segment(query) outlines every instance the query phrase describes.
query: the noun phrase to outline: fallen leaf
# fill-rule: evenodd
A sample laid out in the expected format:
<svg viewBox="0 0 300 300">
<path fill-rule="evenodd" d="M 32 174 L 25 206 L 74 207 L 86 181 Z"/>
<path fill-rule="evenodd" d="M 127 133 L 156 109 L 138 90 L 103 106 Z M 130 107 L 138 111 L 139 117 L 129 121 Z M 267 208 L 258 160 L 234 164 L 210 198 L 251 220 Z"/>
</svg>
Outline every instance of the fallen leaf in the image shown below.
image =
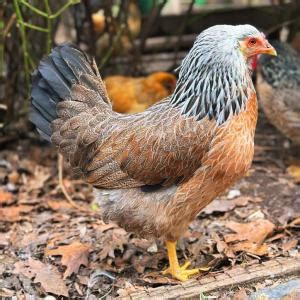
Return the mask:
<svg viewBox="0 0 300 300">
<path fill-rule="evenodd" d="M 300 225 L 300 217 L 297 217 L 297 218 L 293 220 L 293 221 L 288 224 L 288 227 L 295 227 L 299 225 Z"/>
<path fill-rule="evenodd" d="M 288 241 L 284 243 L 283 242 L 282 249 L 283 251 L 287 251 L 291 250 L 291 249 L 296 247 L 298 243 L 298 240 L 296 239 L 292 239 Z"/>
<path fill-rule="evenodd" d="M 132 293 L 135 293 L 139 291 L 143 291 L 143 287 L 135 286 L 129 282 L 126 281 L 123 288 L 119 288 L 117 291 L 118 296 L 120 297 L 124 297 L 128 296 Z"/>
<path fill-rule="evenodd" d="M 224 240 L 228 243 L 236 241 L 243 241 L 247 240 L 258 244 L 262 244 L 266 237 L 272 233 L 275 227 L 275 225 L 269 221 L 264 219 L 260 219 L 249 223 L 239 223 L 231 221 L 226 224 L 225 226 L 235 232 L 237 232 L 235 234 L 231 234 L 225 235 Z"/>
<path fill-rule="evenodd" d="M 240 289 L 240 290 L 233 295 L 233 300 L 243 300 L 248 299 L 248 297 L 245 289 L 243 288 Z"/>
<path fill-rule="evenodd" d="M 235 252 L 242 252 L 242 251 L 260 256 L 263 256 L 268 254 L 268 246 L 269 245 L 265 244 L 260 245 L 253 242 L 244 241 L 233 244 L 230 244 L 230 249 Z"/>
<path fill-rule="evenodd" d="M 17 184 L 20 178 L 20 174 L 16 171 L 14 171 L 8 175 L 9 182 L 14 183 L 12 184 Z"/>
<path fill-rule="evenodd" d="M 235 253 L 243 251 L 254 254 L 259 256 L 268 255 L 268 245 L 263 243 L 267 236 L 271 234 L 275 228 L 274 224 L 267 220 L 260 219 L 249 223 L 227 222 L 226 227 L 237 233 L 233 234 L 228 234 L 224 236 L 224 240 Z"/>
<path fill-rule="evenodd" d="M 42 188 L 47 180 L 51 177 L 51 174 L 49 168 L 43 167 L 39 165 L 35 167 L 34 172 L 34 177 L 30 179 L 26 185 L 26 191 L 29 192 L 33 191 L 34 190 L 38 190 Z"/>
<path fill-rule="evenodd" d="M 217 212 L 226 212 L 231 210 L 234 209 L 235 205 L 234 201 L 229 200 L 225 200 L 217 199 L 213 201 L 202 210 L 205 214 L 211 214 Z"/>
<path fill-rule="evenodd" d="M 69 202 L 62 200 L 57 201 L 55 200 L 49 200 L 48 199 L 47 204 L 50 208 L 51 209 L 55 211 L 64 210 L 68 210 L 73 208 L 71 204 Z"/>
<path fill-rule="evenodd" d="M 96 230 L 101 232 L 105 232 L 111 229 L 118 228 L 118 225 L 114 223 L 107 223 L 107 224 L 103 222 L 103 223 L 94 224 L 92 225 L 95 230 L 96 228 Z"/>
<path fill-rule="evenodd" d="M 287 168 L 287 170 L 288 174 L 293 178 L 294 182 L 299 183 L 300 183 L 300 166 L 296 165 L 292 165 Z"/>
<path fill-rule="evenodd" d="M 76 274 L 78 271 L 81 265 L 88 266 L 88 257 L 90 249 L 90 246 L 87 244 L 83 244 L 79 242 L 73 242 L 73 243 L 69 245 L 59 246 L 58 248 L 54 249 L 46 249 L 45 251 L 45 255 L 48 256 L 62 256 L 61 262 L 66 268 L 63 278 L 65 279 L 74 273 Z"/>
<path fill-rule="evenodd" d="M 10 237 L 10 232 L 5 232 L 7 233 L 0 233 L 0 244 L 1 248 L 3 246 L 7 246 L 9 245 Z"/>
<path fill-rule="evenodd" d="M 23 218 L 22 217 L 21 213 L 25 213 L 30 211 L 34 208 L 31 206 L 25 205 L 22 205 L 18 206 L 4 207 L 0 208 L 0 220 L 3 222 L 14 222 L 19 221 Z"/>
<path fill-rule="evenodd" d="M 2 287 L 4 288 L 0 288 L 0 296 L 3 300 L 5 297 L 5 299 L 9 298 L 7 299 L 13 299 L 13 295 L 14 297 L 15 295 L 16 294 L 14 290 L 12 290 Z"/>
<path fill-rule="evenodd" d="M 10 204 L 14 201 L 13 194 L 9 192 L 1 191 L 0 192 L 0 204 Z"/>
<path fill-rule="evenodd" d="M 14 274 L 21 274 L 30 279 L 34 279 L 34 283 L 40 283 L 44 290 L 48 293 L 52 293 L 56 295 L 68 297 L 68 289 L 63 281 L 61 276 L 57 269 L 50 265 L 47 265 L 37 260 L 30 258 L 26 261 L 19 261 L 14 264 L 15 269 L 14 270 Z"/>
<path fill-rule="evenodd" d="M 235 258 L 235 255 L 233 249 L 227 245 L 224 241 L 218 241 L 216 245 L 217 249 L 219 253 L 223 253 L 226 257 L 231 258 Z"/>
<path fill-rule="evenodd" d="M 279 233 L 267 239 L 267 242 L 272 242 L 283 238 L 286 236 L 282 233 Z"/>
<path fill-rule="evenodd" d="M 261 201 L 261 198 L 255 197 L 240 196 L 231 200 L 217 199 L 213 201 L 202 210 L 205 214 L 211 214 L 217 212 L 226 212 L 232 210 L 236 207 L 241 207 L 245 206 L 250 202 L 257 202 Z"/>
<path fill-rule="evenodd" d="M 114 253 L 116 249 L 121 250 L 122 253 L 124 249 L 124 245 L 126 245 L 128 241 L 127 233 L 124 229 L 116 227 L 115 229 L 106 231 L 106 235 L 102 243 L 102 248 L 98 256 L 101 261 L 107 258 L 108 257 L 115 258 Z"/>
</svg>

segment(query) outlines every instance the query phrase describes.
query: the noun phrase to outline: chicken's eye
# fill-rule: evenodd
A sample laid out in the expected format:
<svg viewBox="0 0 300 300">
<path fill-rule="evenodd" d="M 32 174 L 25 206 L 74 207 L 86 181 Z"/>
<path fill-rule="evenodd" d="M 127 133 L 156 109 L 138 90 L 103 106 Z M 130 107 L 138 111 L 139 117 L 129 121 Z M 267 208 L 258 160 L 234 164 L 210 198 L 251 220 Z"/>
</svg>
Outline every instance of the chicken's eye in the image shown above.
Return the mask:
<svg viewBox="0 0 300 300">
<path fill-rule="evenodd" d="M 257 41 L 256 40 L 255 38 L 251 38 L 248 43 L 249 46 L 255 46 Z"/>
</svg>

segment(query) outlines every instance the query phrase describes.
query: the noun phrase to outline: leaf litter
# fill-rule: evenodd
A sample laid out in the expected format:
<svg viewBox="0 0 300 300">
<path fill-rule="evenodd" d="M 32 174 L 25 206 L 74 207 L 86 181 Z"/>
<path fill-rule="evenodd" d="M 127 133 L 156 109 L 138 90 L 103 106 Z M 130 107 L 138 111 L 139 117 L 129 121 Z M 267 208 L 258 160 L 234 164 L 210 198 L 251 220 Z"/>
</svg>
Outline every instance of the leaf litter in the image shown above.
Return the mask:
<svg viewBox="0 0 300 300">
<path fill-rule="evenodd" d="M 37 144 L 29 140 L 18 141 L 18 146 L 12 144 L 1 151 L 0 178 L 0 295 L 10 295 L 43 297 L 49 295 L 77 298 L 89 295 L 99 298 L 105 295 L 122 296 L 142 290 L 146 287 L 155 287 L 163 285 L 178 284 L 175 280 L 161 275 L 161 270 L 167 267 L 167 255 L 162 240 L 152 241 L 140 239 L 112 223 L 106 224 L 101 220 L 93 205 L 94 201 L 91 187 L 79 180 L 73 179 L 67 171 L 64 180 L 67 189 L 76 203 L 92 213 L 87 213 L 74 209 L 65 198 L 58 187 L 56 164 L 56 153 L 52 148 Z M 185 235 L 178 243 L 178 256 L 181 262 L 187 258 L 191 261 L 193 266 L 210 266 L 210 272 L 220 272 L 236 264 L 251 264 L 271 259 L 275 256 L 299 256 L 300 202 L 299 204 L 300 186 L 288 167 L 295 164 L 295 157 L 287 151 L 282 155 L 278 147 L 273 150 L 272 145 L 279 145 L 281 137 L 274 133 L 272 127 L 270 132 L 257 135 L 257 143 L 260 147 L 248 176 L 242 179 L 237 185 L 206 207 L 192 223 Z"/>
</svg>

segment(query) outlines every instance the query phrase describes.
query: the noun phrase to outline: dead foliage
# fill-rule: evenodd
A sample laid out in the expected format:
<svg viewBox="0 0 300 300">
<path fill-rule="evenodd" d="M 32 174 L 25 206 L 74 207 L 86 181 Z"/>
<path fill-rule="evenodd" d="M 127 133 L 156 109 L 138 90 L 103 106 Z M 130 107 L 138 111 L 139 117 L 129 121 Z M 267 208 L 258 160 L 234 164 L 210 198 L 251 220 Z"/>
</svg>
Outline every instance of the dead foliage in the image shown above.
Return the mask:
<svg viewBox="0 0 300 300">
<path fill-rule="evenodd" d="M 78 210 L 66 200 L 59 186 L 56 165 L 56 152 L 48 146 L 35 145 L 29 140 L 20 141 L 17 147 L 12 145 L 1 152 L 0 167 L 0 297 L 25 296 L 41 297 L 49 295 L 78 298 L 93 295 L 98 298 L 107 295 L 122 296 L 139 291 L 146 287 L 178 284 L 175 280 L 161 275 L 161 270 L 167 266 L 167 255 L 162 241 L 151 241 L 140 239 L 111 223 L 105 224 L 98 215 L 91 188 L 80 180 L 71 178 L 66 171 L 64 186 L 76 204 L 85 210 Z M 209 272 L 219 272 L 236 264 L 253 264 L 280 256 L 299 256 L 299 240 L 300 218 L 299 200 L 300 186 L 295 179 L 295 169 L 288 168 L 296 164 L 294 156 L 280 157 L 280 149 L 274 148 L 275 140 L 280 138 L 271 131 L 266 133 L 268 137 L 257 135 L 259 151 L 255 157 L 255 162 L 249 174 L 234 187 L 209 205 L 202 211 L 178 244 L 178 255 L 181 261 L 188 257 L 194 266 L 210 266 Z M 236 299 L 244 297 L 245 292 L 242 290 L 235 295 Z M 205 272 L 198 276 L 205 276 Z"/>
</svg>

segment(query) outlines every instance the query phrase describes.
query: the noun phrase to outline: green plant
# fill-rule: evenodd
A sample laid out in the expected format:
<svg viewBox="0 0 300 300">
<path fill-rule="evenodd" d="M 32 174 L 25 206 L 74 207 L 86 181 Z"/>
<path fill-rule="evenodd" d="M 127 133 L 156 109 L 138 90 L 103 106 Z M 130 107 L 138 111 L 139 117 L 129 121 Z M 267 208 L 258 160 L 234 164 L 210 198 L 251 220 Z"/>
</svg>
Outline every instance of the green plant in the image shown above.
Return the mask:
<svg viewBox="0 0 300 300">
<path fill-rule="evenodd" d="M 59 17 L 69 6 L 80 3 L 80 0 L 69 0 L 59 9 L 54 13 L 52 13 L 51 8 L 49 4 L 49 0 L 44 0 L 44 7 L 45 11 L 39 9 L 25 0 L 14 0 L 14 8 L 17 18 L 17 22 L 19 29 L 20 33 L 21 45 L 23 54 L 24 70 L 24 75 L 27 92 L 29 92 L 30 86 L 30 74 L 35 67 L 32 57 L 29 50 L 28 43 L 27 29 L 39 31 L 45 33 L 47 37 L 46 40 L 46 45 L 45 54 L 50 52 L 52 45 L 52 29 L 53 21 Z M 26 8 L 30 10 L 37 15 L 41 17 L 46 19 L 46 27 L 38 26 L 25 21 L 22 12 L 22 8 Z"/>
</svg>

